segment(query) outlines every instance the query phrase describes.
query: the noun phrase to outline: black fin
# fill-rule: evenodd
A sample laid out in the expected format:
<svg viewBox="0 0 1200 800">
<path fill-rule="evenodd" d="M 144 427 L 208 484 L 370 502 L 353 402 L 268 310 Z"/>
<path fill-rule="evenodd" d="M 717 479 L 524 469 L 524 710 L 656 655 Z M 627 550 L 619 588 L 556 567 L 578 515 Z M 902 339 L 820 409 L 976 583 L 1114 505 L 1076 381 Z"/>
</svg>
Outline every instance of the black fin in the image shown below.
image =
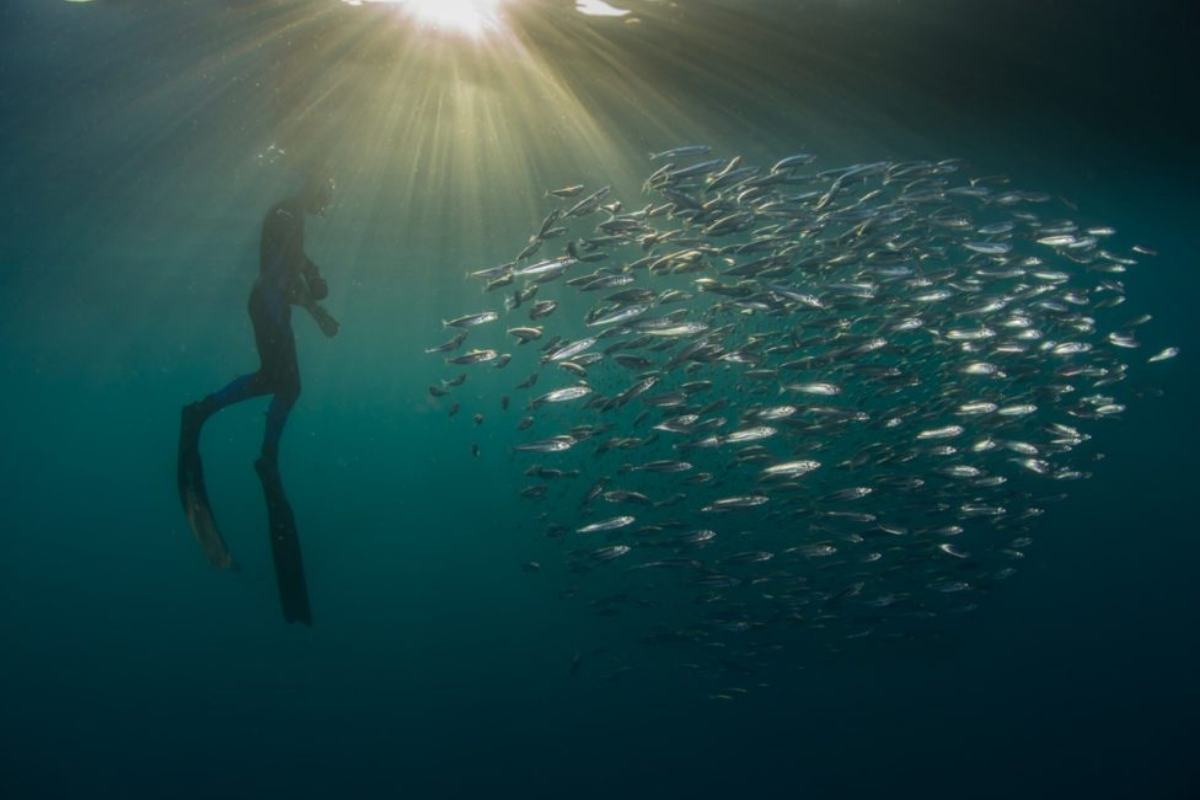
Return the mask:
<svg viewBox="0 0 1200 800">
<path fill-rule="evenodd" d="M 212 513 L 206 489 L 198 446 L 200 427 L 201 423 L 193 406 L 183 408 L 179 448 L 177 480 L 181 503 L 191 530 L 213 568 L 236 571 L 237 567 L 220 533 Z"/>
<path fill-rule="evenodd" d="M 273 557 L 283 614 L 286 622 L 299 622 L 306 625 L 313 625 L 303 566 L 300 546 L 292 510 L 284 492 L 277 466 L 266 459 L 259 459 L 254 465 L 262 483 L 268 512 L 269 528 Z"/>
</svg>

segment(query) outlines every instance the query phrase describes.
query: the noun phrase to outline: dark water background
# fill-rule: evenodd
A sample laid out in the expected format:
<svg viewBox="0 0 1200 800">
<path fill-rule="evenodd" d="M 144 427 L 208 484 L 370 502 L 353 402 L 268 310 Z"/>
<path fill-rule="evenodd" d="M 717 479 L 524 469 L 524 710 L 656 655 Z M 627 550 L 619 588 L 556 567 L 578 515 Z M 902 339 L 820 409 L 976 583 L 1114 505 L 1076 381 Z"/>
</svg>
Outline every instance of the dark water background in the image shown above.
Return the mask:
<svg viewBox="0 0 1200 800">
<path fill-rule="evenodd" d="M 642 2 L 643 25 L 577 20 L 567 4 L 540 2 L 513 13 L 550 79 L 436 52 L 396 57 L 417 41 L 377 14 L 369 26 L 336 3 L 59 3 L 11 0 L 0 13 L 2 418 L 0 505 L 0 796 L 13 798 L 152 797 L 1199 797 L 1195 515 L 1196 181 L 1186 4 L 1093 2 Z M 1132 308 L 1154 314 L 1153 341 L 1180 346 L 1180 359 L 1133 370 L 1138 384 L 1160 388 L 1102 431 L 1095 476 L 1039 521 L 1027 565 L 952 641 L 855 659 L 799 653 L 790 677 L 732 703 L 715 702 L 657 651 L 637 652 L 639 667 L 610 681 L 588 663 L 569 676 L 571 653 L 619 643 L 622 621 L 592 616 L 517 568 L 539 535 L 508 487 L 504 432 L 489 433 L 480 460 L 424 393 L 440 320 L 471 310 L 478 297 L 462 272 L 508 259 L 544 213 L 540 191 L 554 183 L 612 183 L 632 200 L 649 151 L 695 141 L 765 160 L 805 147 L 832 165 L 867 159 L 957 156 L 1061 197 L 1161 254 L 1126 276 Z M 309 252 L 328 274 L 343 333 L 331 342 L 298 319 L 304 390 L 284 438 L 284 474 L 300 524 L 317 626 L 303 630 L 280 622 L 253 460 L 263 412 L 250 404 L 226 411 L 205 430 L 210 489 L 241 574 L 211 573 L 186 528 L 172 485 L 179 407 L 254 364 L 245 306 L 261 212 L 282 193 L 292 158 L 330 161 L 339 174 L 339 205 L 309 228 Z M 271 142 L 290 152 L 273 163 Z"/>
</svg>

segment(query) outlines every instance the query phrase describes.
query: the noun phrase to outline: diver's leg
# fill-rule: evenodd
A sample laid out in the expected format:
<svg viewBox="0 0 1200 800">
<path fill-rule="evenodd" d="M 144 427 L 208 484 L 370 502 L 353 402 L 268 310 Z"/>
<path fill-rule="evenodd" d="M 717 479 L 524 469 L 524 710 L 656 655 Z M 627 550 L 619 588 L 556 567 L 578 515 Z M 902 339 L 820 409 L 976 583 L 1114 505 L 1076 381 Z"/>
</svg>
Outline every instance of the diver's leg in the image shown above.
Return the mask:
<svg viewBox="0 0 1200 800">
<path fill-rule="evenodd" d="M 279 443 L 290 412 L 295 402 L 294 396 L 276 392 L 268 409 L 263 442 L 262 443 L 261 458 L 277 469 L 278 463 Z"/>
<path fill-rule="evenodd" d="M 284 323 L 273 327 L 269 336 L 260 341 L 260 350 L 263 360 L 263 372 L 275 394 L 268 409 L 261 456 L 254 464 L 261 481 L 268 512 L 269 533 L 281 604 L 285 621 L 312 625 L 312 618 L 295 519 L 283 487 L 278 466 L 279 443 L 289 414 L 300 393 L 300 380 L 293 332 L 285 316 Z"/>
<path fill-rule="evenodd" d="M 262 459 L 273 468 L 277 469 L 279 445 L 289 414 L 300 394 L 300 377 L 294 337 L 290 325 L 278 331 L 270 352 L 269 375 L 274 394 L 271 404 L 268 408 L 262 448 Z"/>
<path fill-rule="evenodd" d="M 215 413 L 226 406 L 268 392 L 262 371 L 238 377 L 222 389 L 182 408 L 179 445 L 179 491 L 183 500 L 188 483 L 202 481 L 202 470 L 199 451 L 199 440 L 203 424 Z"/>
<path fill-rule="evenodd" d="M 256 286 L 252 291 L 248 301 L 247 308 L 254 330 L 260 365 L 258 371 L 237 377 L 221 389 L 182 409 L 180 452 L 197 450 L 200 431 L 207 419 L 224 407 L 273 392 L 268 367 L 272 364 L 274 341 L 277 337 L 277 313 L 268 306 L 262 290 Z"/>
<path fill-rule="evenodd" d="M 182 413 L 182 434 L 192 442 L 193 446 L 197 445 L 201 428 L 208 418 L 225 407 L 256 397 L 263 396 L 271 391 L 268 380 L 260 371 L 237 377 L 221 389 L 206 396 L 199 401 L 184 406 Z"/>
<path fill-rule="evenodd" d="M 179 447 L 179 472 L 178 479 L 181 498 L 185 503 L 184 497 L 188 483 L 202 482 L 202 469 L 199 452 L 199 440 L 202 427 L 206 420 L 222 408 L 249 398 L 263 395 L 271 391 L 267 380 L 261 371 L 236 378 L 220 390 L 182 408 Z"/>
</svg>

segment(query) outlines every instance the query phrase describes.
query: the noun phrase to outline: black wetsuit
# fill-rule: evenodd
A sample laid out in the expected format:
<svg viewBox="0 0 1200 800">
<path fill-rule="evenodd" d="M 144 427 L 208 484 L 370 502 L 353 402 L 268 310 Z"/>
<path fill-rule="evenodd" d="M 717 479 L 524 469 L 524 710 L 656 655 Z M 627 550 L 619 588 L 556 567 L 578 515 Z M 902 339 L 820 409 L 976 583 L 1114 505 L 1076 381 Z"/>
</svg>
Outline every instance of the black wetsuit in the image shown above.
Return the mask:
<svg viewBox="0 0 1200 800">
<path fill-rule="evenodd" d="M 272 394 L 273 399 L 268 410 L 263 445 L 263 454 L 274 458 L 288 416 L 300 393 L 301 386 L 294 334 L 291 327 L 291 305 L 324 298 L 325 287 L 316 266 L 304 253 L 304 210 L 298 201 L 289 198 L 272 206 L 263 221 L 260 245 L 260 263 L 259 276 L 249 296 L 248 311 L 253 325 L 260 364 L 258 371 L 240 377 L 204 400 L 206 416 L 226 406 L 254 397 Z"/>
</svg>

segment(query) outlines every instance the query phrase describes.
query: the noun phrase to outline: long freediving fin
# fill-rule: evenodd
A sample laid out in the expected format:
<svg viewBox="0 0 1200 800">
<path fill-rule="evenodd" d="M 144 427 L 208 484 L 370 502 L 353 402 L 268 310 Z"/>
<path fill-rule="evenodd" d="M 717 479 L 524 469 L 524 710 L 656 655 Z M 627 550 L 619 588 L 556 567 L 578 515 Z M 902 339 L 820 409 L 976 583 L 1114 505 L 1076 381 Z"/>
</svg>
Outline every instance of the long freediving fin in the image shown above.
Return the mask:
<svg viewBox="0 0 1200 800">
<path fill-rule="evenodd" d="M 303 566 L 300 546 L 292 510 L 284 492 L 277 466 L 260 458 L 254 465 L 262 483 L 267 507 L 272 552 L 283 614 L 286 622 L 299 622 L 306 625 L 313 625 Z"/>
<path fill-rule="evenodd" d="M 237 567 L 220 533 L 211 510 L 203 475 L 203 469 L 198 447 L 200 426 L 191 407 L 185 407 L 183 411 L 179 446 L 177 479 L 181 503 L 191 530 L 212 568 L 237 571 Z"/>
</svg>

